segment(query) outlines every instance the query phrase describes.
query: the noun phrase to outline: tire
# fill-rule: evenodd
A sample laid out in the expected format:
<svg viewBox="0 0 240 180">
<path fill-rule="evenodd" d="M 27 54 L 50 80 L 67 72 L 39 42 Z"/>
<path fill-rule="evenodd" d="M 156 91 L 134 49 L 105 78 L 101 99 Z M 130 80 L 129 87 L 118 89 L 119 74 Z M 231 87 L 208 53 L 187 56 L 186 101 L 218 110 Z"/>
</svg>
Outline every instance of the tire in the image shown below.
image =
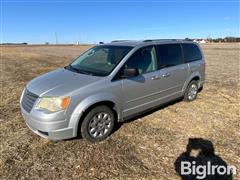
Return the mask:
<svg viewBox="0 0 240 180">
<path fill-rule="evenodd" d="M 91 142 L 96 142 L 101 141 L 107 138 L 111 133 L 114 127 L 115 119 L 114 113 L 113 110 L 108 107 L 104 105 L 102 105 L 100 106 L 94 107 L 94 108 L 90 110 L 86 116 L 85 116 L 81 125 L 81 133 L 82 137 L 86 139 Z"/>
<path fill-rule="evenodd" d="M 190 102 L 190 101 L 194 101 L 197 97 L 198 91 L 198 82 L 194 80 L 192 80 L 188 85 L 186 90 L 185 91 L 184 96 L 184 100 Z"/>
</svg>

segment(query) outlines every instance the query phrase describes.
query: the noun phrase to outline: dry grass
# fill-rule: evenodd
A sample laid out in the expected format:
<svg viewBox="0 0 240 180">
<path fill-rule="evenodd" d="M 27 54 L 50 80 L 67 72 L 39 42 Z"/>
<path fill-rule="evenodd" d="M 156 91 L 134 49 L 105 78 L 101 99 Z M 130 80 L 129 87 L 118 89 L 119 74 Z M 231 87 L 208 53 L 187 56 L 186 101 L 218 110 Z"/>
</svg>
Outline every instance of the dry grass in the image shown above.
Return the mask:
<svg viewBox="0 0 240 180">
<path fill-rule="evenodd" d="M 91 144 L 82 139 L 54 142 L 43 139 L 32 133 L 25 125 L 19 111 L 19 96 L 26 83 L 34 77 L 67 64 L 84 50 L 90 47 L 84 46 L 40 46 L 2 47 L 1 71 L 1 79 L 2 87 L 1 91 L 0 114 L 0 179 L 70 179 L 74 178 L 95 179 L 105 178 L 134 179 L 144 178 L 151 179 L 179 179 L 174 169 L 174 163 L 177 158 L 185 150 L 189 137 L 200 137 L 210 140 L 214 144 L 216 153 L 229 164 L 234 165 L 240 170 L 240 153 L 239 88 L 239 55 L 240 51 L 239 44 L 205 44 L 203 48 L 206 60 L 206 82 L 203 90 L 199 95 L 196 101 L 190 103 L 180 102 L 164 107 L 130 122 L 125 123 L 105 141 L 95 144 Z"/>
</svg>

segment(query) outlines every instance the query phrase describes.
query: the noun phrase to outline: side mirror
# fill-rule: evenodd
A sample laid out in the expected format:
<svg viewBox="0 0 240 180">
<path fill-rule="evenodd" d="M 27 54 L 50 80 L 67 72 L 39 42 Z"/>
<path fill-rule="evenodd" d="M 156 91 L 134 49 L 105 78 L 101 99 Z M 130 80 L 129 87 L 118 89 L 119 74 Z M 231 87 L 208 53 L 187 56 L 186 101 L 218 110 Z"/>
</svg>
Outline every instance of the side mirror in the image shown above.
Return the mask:
<svg viewBox="0 0 240 180">
<path fill-rule="evenodd" d="M 128 69 L 123 69 L 122 77 L 125 78 L 129 77 L 133 77 L 139 75 L 139 73 L 138 69 L 134 68 L 126 68 Z"/>
</svg>

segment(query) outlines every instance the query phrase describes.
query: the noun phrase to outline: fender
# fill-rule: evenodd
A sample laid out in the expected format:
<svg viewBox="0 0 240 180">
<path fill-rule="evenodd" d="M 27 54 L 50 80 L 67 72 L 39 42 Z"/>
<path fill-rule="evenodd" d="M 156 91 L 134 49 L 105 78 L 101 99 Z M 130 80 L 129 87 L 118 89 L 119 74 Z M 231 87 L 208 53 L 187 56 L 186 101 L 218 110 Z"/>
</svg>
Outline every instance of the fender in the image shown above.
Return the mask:
<svg viewBox="0 0 240 180">
<path fill-rule="evenodd" d="M 97 103 L 104 101 L 109 101 L 113 103 L 114 103 L 114 110 L 117 112 L 118 120 L 122 119 L 121 110 L 118 103 L 116 102 L 120 102 L 114 95 L 110 93 L 102 92 L 103 93 L 98 93 L 88 97 L 81 101 L 75 108 L 71 116 L 69 123 L 69 127 L 73 128 L 73 134 L 75 138 L 77 136 L 78 126 L 80 119 L 80 118 L 84 112 L 85 111 L 91 106 Z"/>
<path fill-rule="evenodd" d="M 182 93 L 184 93 L 188 85 L 191 81 L 193 78 L 198 77 L 199 79 L 198 85 L 200 88 L 201 80 L 202 79 L 200 73 L 198 72 L 193 72 L 187 79 L 184 84 L 183 88 L 182 89 Z"/>
</svg>

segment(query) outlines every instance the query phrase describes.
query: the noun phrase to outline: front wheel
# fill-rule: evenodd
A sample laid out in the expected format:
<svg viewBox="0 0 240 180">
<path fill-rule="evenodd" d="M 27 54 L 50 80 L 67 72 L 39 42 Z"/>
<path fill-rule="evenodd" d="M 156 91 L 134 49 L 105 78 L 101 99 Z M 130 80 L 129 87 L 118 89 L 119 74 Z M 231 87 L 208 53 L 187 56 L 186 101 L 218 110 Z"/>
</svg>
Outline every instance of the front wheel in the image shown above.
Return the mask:
<svg viewBox="0 0 240 180">
<path fill-rule="evenodd" d="M 185 92 L 184 96 L 184 100 L 187 101 L 192 101 L 196 99 L 197 98 L 198 90 L 198 85 L 197 81 L 194 80 L 190 82 Z"/>
<path fill-rule="evenodd" d="M 95 142 L 103 140 L 112 132 L 114 125 L 115 121 L 115 117 L 113 112 L 109 107 L 102 105 L 103 106 L 98 106 L 89 111 L 87 115 L 85 117 L 81 125 L 81 131 L 82 137 L 92 142 Z"/>
</svg>

